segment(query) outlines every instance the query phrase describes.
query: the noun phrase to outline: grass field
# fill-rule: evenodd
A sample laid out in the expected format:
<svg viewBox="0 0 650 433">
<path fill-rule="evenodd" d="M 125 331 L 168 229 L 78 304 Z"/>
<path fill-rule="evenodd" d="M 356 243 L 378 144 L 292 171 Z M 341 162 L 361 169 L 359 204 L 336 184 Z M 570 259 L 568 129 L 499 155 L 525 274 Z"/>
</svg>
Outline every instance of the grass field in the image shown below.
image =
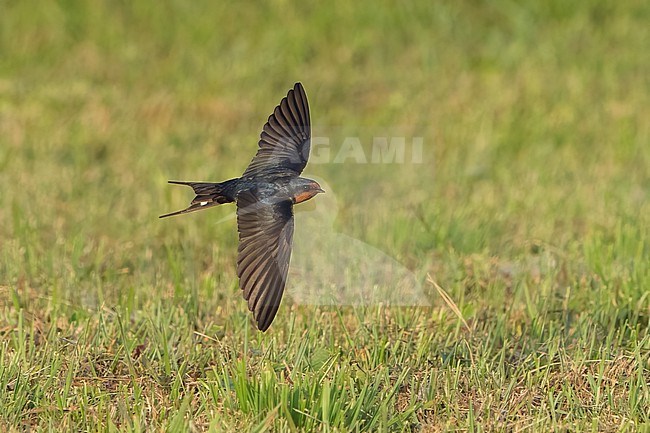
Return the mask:
<svg viewBox="0 0 650 433">
<path fill-rule="evenodd" d="M 133 2 L 0 1 L 0 431 L 252 431 L 257 432 L 650 431 L 650 55 L 650 5 L 645 1 L 541 2 L 396 2 L 382 8 L 370 1 L 323 3 L 274 1 L 243 5 L 202 1 Z M 263 122 L 295 81 L 303 82 L 310 100 L 314 133 L 329 139 L 330 158 L 308 165 L 306 173 L 327 181 L 329 192 L 312 200 L 315 207 L 337 200 L 330 233 L 392 257 L 416 277 L 430 306 L 390 307 L 374 302 L 358 307 L 303 305 L 287 295 L 269 332 L 256 332 L 239 289 L 235 273 L 237 234 L 231 206 L 162 221 L 156 216 L 186 206 L 192 192 L 166 184 L 167 179 L 220 180 L 240 175 L 252 156 Z M 359 137 L 365 154 L 371 154 L 371 136 L 422 137 L 422 162 L 372 164 L 333 160 L 347 137 Z M 310 290 L 327 293 L 328 285 L 314 277 Z M 364 283 L 365 272 L 350 270 L 350 281 Z M 297 213 L 297 227 L 309 217 L 309 210 Z M 325 264 L 328 257 L 317 248 L 314 257 Z"/>
</svg>

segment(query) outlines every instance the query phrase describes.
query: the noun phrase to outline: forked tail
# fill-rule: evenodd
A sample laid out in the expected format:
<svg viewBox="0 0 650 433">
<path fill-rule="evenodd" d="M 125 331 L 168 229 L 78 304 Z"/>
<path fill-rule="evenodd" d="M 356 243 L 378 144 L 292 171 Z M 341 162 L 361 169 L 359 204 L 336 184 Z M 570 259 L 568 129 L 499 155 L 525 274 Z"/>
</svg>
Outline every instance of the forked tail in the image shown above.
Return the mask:
<svg viewBox="0 0 650 433">
<path fill-rule="evenodd" d="M 178 181 L 168 181 L 172 184 L 186 185 L 192 187 L 196 195 L 188 208 L 163 215 L 158 218 L 163 218 L 172 216 L 196 211 L 209 208 L 221 204 L 230 202 L 233 200 L 223 194 L 223 183 L 192 182 Z"/>
</svg>

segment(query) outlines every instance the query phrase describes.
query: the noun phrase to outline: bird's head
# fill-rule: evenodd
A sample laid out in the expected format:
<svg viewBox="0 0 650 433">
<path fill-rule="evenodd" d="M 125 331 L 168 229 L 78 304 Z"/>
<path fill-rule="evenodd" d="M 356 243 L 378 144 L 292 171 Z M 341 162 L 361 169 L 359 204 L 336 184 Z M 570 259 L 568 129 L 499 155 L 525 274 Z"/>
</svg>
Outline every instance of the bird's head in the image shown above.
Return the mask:
<svg viewBox="0 0 650 433">
<path fill-rule="evenodd" d="M 296 178 L 292 180 L 290 185 L 292 194 L 292 199 L 294 203 L 300 203 L 308 200 L 315 196 L 316 194 L 325 192 L 317 182 L 313 180 L 304 178 Z"/>
</svg>

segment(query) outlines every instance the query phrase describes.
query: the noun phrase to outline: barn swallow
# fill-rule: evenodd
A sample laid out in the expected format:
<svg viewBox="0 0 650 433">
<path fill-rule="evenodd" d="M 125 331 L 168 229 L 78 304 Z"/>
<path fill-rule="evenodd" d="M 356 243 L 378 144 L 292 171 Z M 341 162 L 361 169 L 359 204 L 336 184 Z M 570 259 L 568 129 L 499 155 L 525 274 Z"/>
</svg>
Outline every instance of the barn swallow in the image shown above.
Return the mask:
<svg viewBox="0 0 650 433">
<path fill-rule="evenodd" d="M 309 107 L 305 91 L 301 83 L 296 83 L 275 109 L 264 126 L 258 143 L 259 149 L 241 177 L 217 183 L 201 182 L 169 181 L 169 183 L 191 186 L 196 196 L 186 209 L 160 216 L 162 218 L 196 211 L 227 203 L 235 203 L 237 207 L 237 219 L 239 238 L 237 272 L 241 289 L 260 331 L 266 331 L 276 316 L 285 287 L 292 248 L 294 226 L 293 205 L 306 201 L 323 191 L 317 182 L 300 176 L 307 163 L 310 150 L 311 130 Z"/>
</svg>

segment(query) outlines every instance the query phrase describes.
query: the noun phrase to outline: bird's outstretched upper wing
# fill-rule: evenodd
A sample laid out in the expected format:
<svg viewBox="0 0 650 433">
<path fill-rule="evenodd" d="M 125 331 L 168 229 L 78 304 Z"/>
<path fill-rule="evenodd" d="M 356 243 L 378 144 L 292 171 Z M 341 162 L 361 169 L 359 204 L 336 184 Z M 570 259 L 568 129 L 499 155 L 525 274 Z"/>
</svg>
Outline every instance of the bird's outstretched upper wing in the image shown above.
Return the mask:
<svg viewBox="0 0 650 433">
<path fill-rule="evenodd" d="M 255 177 L 260 175 L 271 176 L 299 176 L 305 167 L 309 156 L 311 137 L 310 115 L 308 103 L 305 91 L 301 83 L 296 83 L 275 109 L 264 126 L 259 141 L 259 150 L 243 174 L 242 177 Z"/>
<path fill-rule="evenodd" d="M 291 201 L 270 202 L 261 201 L 250 191 L 244 191 L 237 196 L 237 213 L 239 237 L 237 272 L 244 297 L 248 302 L 248 308 L 252 311 L 258 327 L 261 331 L 267 330 L 276 315 L 285 287 L 291 253 L 294 223 Z"/>
</svg>

